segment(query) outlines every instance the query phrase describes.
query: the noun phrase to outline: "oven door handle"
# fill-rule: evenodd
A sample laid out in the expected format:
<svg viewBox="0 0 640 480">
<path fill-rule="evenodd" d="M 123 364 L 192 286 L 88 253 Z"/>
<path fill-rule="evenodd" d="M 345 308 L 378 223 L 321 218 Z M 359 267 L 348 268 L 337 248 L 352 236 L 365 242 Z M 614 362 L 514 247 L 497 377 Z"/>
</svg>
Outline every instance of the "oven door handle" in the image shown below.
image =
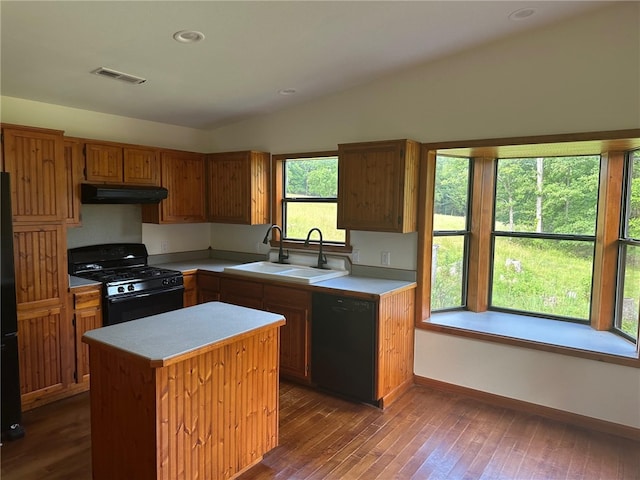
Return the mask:
<svg viewBox="0 0 640 480">
<path fill-rule="evenodd" d="M 117 297 L 113 298 L 107 298 L 107 301 L 112 304 L 114 304 L 132 300 L 132 299 L 143 298 L 161 294 L 171 293 L 180 290 L 184 290 L 184 285 L 172 287 L 171 288 L 161 289 L 154 290 L 150 292 L 140 293 L 134 293 L 124 296 Z"/>
</svg>

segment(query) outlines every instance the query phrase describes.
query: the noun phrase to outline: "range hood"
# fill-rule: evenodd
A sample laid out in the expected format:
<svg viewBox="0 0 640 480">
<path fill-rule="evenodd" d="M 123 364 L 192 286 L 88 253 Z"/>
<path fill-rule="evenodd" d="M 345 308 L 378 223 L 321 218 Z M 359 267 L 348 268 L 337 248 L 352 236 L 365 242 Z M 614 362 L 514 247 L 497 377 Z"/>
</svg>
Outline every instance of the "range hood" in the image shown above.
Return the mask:
<svg viewBox="0 0 640 480">
<path fill-rule="evenodd" d="M 168 190 L 162 187 L 152 186 L 107 185 L 105 184 L 83 184 L 81 186 L 81 202 L 87 204 L 140 204 L 157 203 L 168 197 Z"/>
</svg>

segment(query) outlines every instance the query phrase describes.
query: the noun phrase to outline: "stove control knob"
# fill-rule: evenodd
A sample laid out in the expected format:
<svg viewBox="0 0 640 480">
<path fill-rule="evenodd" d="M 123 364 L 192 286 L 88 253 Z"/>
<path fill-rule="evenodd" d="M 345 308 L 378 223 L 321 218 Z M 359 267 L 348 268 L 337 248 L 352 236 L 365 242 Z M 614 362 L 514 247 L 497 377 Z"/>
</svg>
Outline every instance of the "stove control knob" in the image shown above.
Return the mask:
<svg viewBox="0 0 640 480">
<path fill-rule="evenodd" d="M 168 279 L 164 278 L 166 279 L 163 279 L 162 284 L 166 286 L 166 285 L 170 284 L 169 283 Z"/>
<path fill-rule="evenodd" d="M 121 287 L 118 287 L 118 293 L 124 293 L 125 290 L 123 286 L 119 286 Z"/>
<path fill-rule="evenodd" d="M 127 289 L 129 290 L 127 291 L 134 291 L 135 289 L 135 288 L 133 284 L 129 284 Z"/>
<path fill-rule="evenodd" d="M 170 283 L 173 285 L 175 285 L 176 281 L 176 279 L 174 278 L 170 278 Z"/>
</svg>

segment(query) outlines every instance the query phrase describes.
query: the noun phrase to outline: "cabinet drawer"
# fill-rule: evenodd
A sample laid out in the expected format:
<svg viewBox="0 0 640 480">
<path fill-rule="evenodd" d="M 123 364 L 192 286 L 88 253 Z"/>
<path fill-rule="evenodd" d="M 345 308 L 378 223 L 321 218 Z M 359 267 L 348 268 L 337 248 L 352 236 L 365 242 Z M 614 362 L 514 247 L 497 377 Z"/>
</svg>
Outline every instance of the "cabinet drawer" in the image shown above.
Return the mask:
<svg viewBox="0 0 640 480">
<path fill-rule="evenodd" d="M 78 310 L 88 308 L 95 308 L 100 307 L 101 301 L 101 290 L 93 290 L 90 291 L 74 293 L 74 310 Z"/>
</svg>

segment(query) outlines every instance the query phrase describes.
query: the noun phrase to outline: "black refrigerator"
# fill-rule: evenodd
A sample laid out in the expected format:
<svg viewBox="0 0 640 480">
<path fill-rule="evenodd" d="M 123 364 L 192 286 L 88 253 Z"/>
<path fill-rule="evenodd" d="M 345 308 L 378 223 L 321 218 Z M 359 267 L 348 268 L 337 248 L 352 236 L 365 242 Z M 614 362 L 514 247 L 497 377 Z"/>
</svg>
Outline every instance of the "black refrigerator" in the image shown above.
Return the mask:
<svg viewBox="0 0 640 480">
<path fill-rule="evenodd" d="M 2 440 L 12 440 L 20 438 L 25 434 L 21 424 L 21 405 L 18 354 L 17 310 L 13 245 L 12 217 L 9 173 L 0 172 L 0 271 L 1 287 L 0 298 L 1 350 L 1 430 Z"/>
</svg>

